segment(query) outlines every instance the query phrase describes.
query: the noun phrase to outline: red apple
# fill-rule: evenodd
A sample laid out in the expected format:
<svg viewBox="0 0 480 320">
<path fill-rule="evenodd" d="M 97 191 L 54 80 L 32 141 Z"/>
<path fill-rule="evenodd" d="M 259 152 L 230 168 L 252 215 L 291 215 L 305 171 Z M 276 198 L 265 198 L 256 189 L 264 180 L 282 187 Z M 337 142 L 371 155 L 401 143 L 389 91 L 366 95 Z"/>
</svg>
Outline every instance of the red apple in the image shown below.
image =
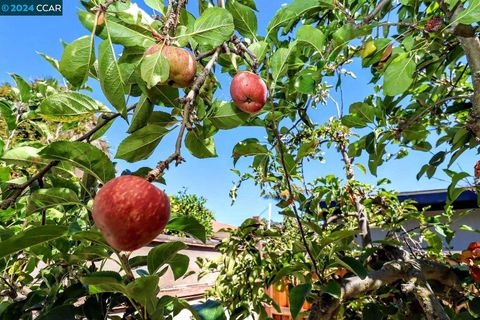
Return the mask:
<svg viewBox="0 0 480 320">
<path fill-rule="evenodd" d="M 115 249 L 123 251 L 132 251 L 142 247 L 149 243 L 159 234 L 163 231 L 169 219 L 170 213 L 170 205 L 168 197 L 160 190 L 141 177 L 133 176 L 120 176 L 106 183 L 97 194 L 94 200 L 93 207 L 93 218 L 95 223 L 107 242 Z"/>
<path fill-rule="evenodd" d="M 244 112 L 253 113 L 260 111 L 266 103 L 267 95 L 267 88 L 265 82 L 257 75 L 251 72 L 245 71 L 235 75 L 231 83 L 230 90 L 231 96 L 235 105 Z"/>
<path fill-rule="evenodd" d="M 467 250 L 473 251 L 474 250 L 478 248 L 480 248 L 480 242 L 471 242 L 469 245 Z"/>
<path fill-rule="evenodd" d="M 166 84 L 170 86 L 183 88 L 189 86 L 193 82 L 196 72 L 196 61 L 192 54 L 186 50 L 178 47 L 155 44 L 147 49 L 145 52 L 145 56 L 153 54 L 160 50 L 169 63 L 169 77 L 167 83 L 161 83 L 158 85 L 162 85 Z"/>
<path fill-rule="evenodd" d="M 470 266 L 469 268 L 470 274 L 475 283 L 480 283 L 480 268 L 476 266 Z"/>
</svg>

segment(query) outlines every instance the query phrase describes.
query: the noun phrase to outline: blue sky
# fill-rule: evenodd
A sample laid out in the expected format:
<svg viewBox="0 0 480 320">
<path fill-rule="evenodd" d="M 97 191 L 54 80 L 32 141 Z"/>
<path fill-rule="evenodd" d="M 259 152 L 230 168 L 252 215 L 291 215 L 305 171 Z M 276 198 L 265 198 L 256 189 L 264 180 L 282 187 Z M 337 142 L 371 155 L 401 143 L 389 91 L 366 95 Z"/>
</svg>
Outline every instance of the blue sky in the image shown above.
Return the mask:
<svg viewBox="0 0 480 320">
<path fill-rule="evenodd" d="M 228 193 L 237 176 L 229 170 L 233 167 L 231 152 L 234 145 L 245 138 L 256 137 L 265 141 L 265 132 L 263 128 L 249 127 L 219 132 L 215 137 L 218 158 L 198 160 L 189 155 L 187 150 L 182 150 L 187 162 L 178 167 L 172 167 L 166 174 L 167 186 L 162 186 L 168 194 L 174 194 L 184 186 L 192 193 L 207 197 L 207 206 L 215 212 L 217 220 L 227 223 L 238 225 L 245 219 L 265 211 L 268 205 L 268 200 L 260 198 L 258 189 L 250 182 L 243 184 L 239 192 L 237 201 L 232 207 Z M 77 10 L 81 7 L 78 1 L 64 0 L 64 16 L 48 17 L 24 17 L 0 16 L 0 37 L 2 44 L 0 51 L 0 82 L 11 81 L 8 73 L 14 72 L 30 80 L 47 77 L 59 77 L 58 73 L 35 52 L 42 52 L 59 59 L 62 53 L 62 45 L 60 41 L 70 42 L 88 33 L 77 18 Z M 415 176 L 419 170 L 431 157 L 429 153 L 415 152 L 401 160 L 390 161 L 379 169 L 377 178 L 363 174 L 357 170 L 357 178 L 364 182 L 374 183 L 381 178 L 389 178 L 393 183 L 387 187 L 400 191 L 409 191 L 431 189 L 446 187 L 445 175 L 439 174 L 437 179 L 428 180 L 424 178 L 417 182 Z M 343 77 L 343 87 L 345 111 L 352 102 L 360 101 L 371 91 L 369 71 L 360 69 L 357 63 L 348 68 L 358 76 L 356 80 L 349 77 Z M 307 179 L 330 174 L 338 175 L 344 178 L 343 165 L 338 154 L 333 151 L 327 151 L 325 155 L 326 163 L 310 163 L 306 171 Z M 119 161 L 118 166 L 122 170 L 127 168 L 131 170 L 144 166 L 154 166 L 156 162 L 165 158 L 173 151 L 176 131 L 165 138 L 150 159 L 134 164 Z M 259 0 L 257 4 L 258 10 L 258 29 L 260 35 L 264 34 L 269 21 L 285 1 Z M 127 124 L 119 118 L 106 134 L 106 138 L 112 146 L 112 153 L 115 154 L 115 147 L 126 137 Z M 335 115 L 336 111 L 334 104 L 330 103 L 326 106 L 319 106 L 311 115 L 316 122 L 322 122 Z M 229 91 L 229 76 L 219 76 L 223 89 L 217 92 L 217 99 L 230 100 Z M 463 170 L 471 172 L 475 162 L 475 156 L 471 153 L 460 158 L 457 162 L 461 164 Z M 107 104 L 98 85 L 94 82 L 89 82 L 94 89 L 93 97 Z M 249 160 L 240 160 L 238 165 L 240 169 L 245 168 Z M 196 1 L 189 1 L 193 13 Z M 339 101 L 339 92 L 332 92 L 333 96 Z M 357 161 L 366 165 L 366 160 L 362 158 Z M 143 1 L 138 0 L 137 3 L 144 8 Z M 454 170 L 461 169 L 455 164 Z M 275 220 L 281 219 L 275 214 Z"/>
</svg>

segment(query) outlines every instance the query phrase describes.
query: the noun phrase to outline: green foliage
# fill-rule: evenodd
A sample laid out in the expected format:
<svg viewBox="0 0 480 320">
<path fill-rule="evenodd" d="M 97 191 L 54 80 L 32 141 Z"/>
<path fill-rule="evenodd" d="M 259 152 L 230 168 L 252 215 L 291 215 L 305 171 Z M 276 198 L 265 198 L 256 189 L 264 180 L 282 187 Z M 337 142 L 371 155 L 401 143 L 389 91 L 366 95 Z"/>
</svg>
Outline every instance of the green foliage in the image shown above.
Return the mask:
<svg viewBox="0 0 480 320">
<path fill-rule="evenodd" d="M 213 232 L 212 224 L 214 220 L 214 213 L 205 206 L 207 201 L 204 197 L 200 197 L 194 194 L 187 193 L 187 189 L 184 189 L 175 195 L 170 197 L 172 221 L 171 226 L 178 225 L 175 229 L 171 228 L 167 230 L 167 234 L 180 235 L 190 234 L 204 241 L 212 236 Z M 198 236 L 197 230 L 204 230 L 205 238 Z M 181 227 L 180 225 L 185 225 L 185 227 Z M 188 220 L 192 218 L 194 220 Z"/>
<path fill-rule="evenodd" d="M 478 101 L 470 97 L 479 94 L 474 60 L 479 52 L 469 53 L 465 39 L 475 40 L 479 1 L 415 2 L 295 0 L 277 10 L 264 33 L 259 28 L 254 0 L 226 0 L 225 8 L 212 6 L 210 1 L 199 0 L 197 17 L 183 8 L 169 10 L 161 0 L 144 2 L 163 18 L 154 19 L 131 1 L 109 1 L 99 7 L 98 1 L 84 1 L 77 17 L 87 30 L 84 35 L 66 45 L 60 60 L 41 54 L 67 82 L 64 88 L 53 79 L 30 82 L 12 73 L 13 85 L 0 86 L 0 185 L 2 202 L 0 240 L 3 302 L 0 306 L 0 319 L 30 319 L 34 308 L 40 313 L 39 319 L 72 318 L 104 319 L 111 308 L 127 304 L 127 316 L 136 319 L 170 319 L 182 309 L 189 309 L 196 318 L 223 318 L 220 308 L 226 307 L 230 319 L 243 319 L 254 312 L 266 319 L 265 306 L 278 307 L 265 290 L 273 285 L 288 285 L 291 312 L 296 317 L 305 301 L 311 302 L 324 293 L 339 304 L 337 311 L 345 318 L 407 318 L 418 314 L 416 301 L 394 284 L 340 302 L 342 277 L 363 277 L 397 259 L 391 254 L 405 245 L 416 259 L 433 260 L 449 270 L 454 269 L 461 284 L 452 289 L 431 285 L 453 318 L 478 316 L 478 302 L 473 296 L 477 289 L 463 262 L 452 268 L 450 262 L 459 258 L 445 253 L 456 234 L 452 227 L 456 214 L 451 205 L 472 177 L 471 168 L 456 172 L 451 169 L 465 152 L 478 152 Z M 113 121 L 129 121 L 128 136 L 119 144 L 115 157 L 132 163 L 152 157 L 166 135 L 178 134 L 175 151 L 164 161 L 160 161 L 152 180 L 164 182 L 163 170 L 173 163 L 180 164 L 187 149 L 196 158 L 217 157 L 215 138 L 217 132 L 255 125 L 265 130 L 261 137 L 249 137 L 232 145 L 232 159 L 239 179 L 230 192 L 234 201 L 242 182 L 250 179 L 259 189 L 259 196 L 275 199 L 285 220 L 271 228 L 249 219 L 218 246 L 222 256 L 216 261 L 199 260 L 204 273 L 219 271 L 219 276 L 209 294 L 219 300 L 197 312 L 182 300 L 167 296 L 157 298 L 162 276 L 169 267 L 177 280 L 187 274 L 188 258 L 179 252 L 185 244 L 172 242 L 154 248 L 149 255 L 131 258 L 108 247 L 91 220 L 91 203 L 100 185 L 115 177 L 115 165 L 101 139 Z M 375 187 L 355 180 L 355 169 L 376 177 L 385 162 L 405 157 L 414 152 L 430 152 L 416 178 L 433 178 L 440 168 L 450 178 L 447 202 L 443 212 L 433 216 L 408 201 L 400 202 L 395 193 L 382 187 L 386 180 L 383 176 Z M 240 111 L 228 100 L 218 99 L 219 73 L 231 76 L 243 69 L 254 71 L 266 81 L 269 99 L 265 107 L 253 116 Z M 184 192 L 172 197 L 173 218 L 168 225 L 168 233 L 193 236 L 205 242 L 212 232 L 213 213 L 205 207 L 206 200 Z M 170 66 L 160 53 L 145 57 L 145 50 L 158 42 L 187 47 L 198 59 L 197 81 L 183 92 L 168 86 L 157 86 L 167 78 Z M 346 92 L 343 87 L 346 77 L 356 78 L 353 65 L 362 69 L 362 81 L 370 84 L 371 92 L 356 92 L 347 113 L 333 98 L 335 91 Z M 345 166 L 346 180 L 316 169 L 326 151 L 337 152 Z M 108 106 L 90 98 L 88 84 L 97 80 Z M 122 272 L 102 270 L 101 265 L 115 257 Z M 370 242 L 366 226 L 386 232 L 384 237 Z M 152 168 L 141 167 L 135 174 L 152 178 Z M 334 117 L 317 124 L 319 111 Z M 304 172 L 311 172 L 311 163 L 318 176 L 306 180 Z M 455 313 L 460 305 L 468 305 L 470 309 Z M 24 289 L 30 293 L 25 299 L 17 294 Z M 473 227 L 465 226 L 461 229 L 476 232 Z M 179 11 L 178 19 L 168 15 Z M 417 227 L 405 229 L 413 221 Z"/>
</svg>

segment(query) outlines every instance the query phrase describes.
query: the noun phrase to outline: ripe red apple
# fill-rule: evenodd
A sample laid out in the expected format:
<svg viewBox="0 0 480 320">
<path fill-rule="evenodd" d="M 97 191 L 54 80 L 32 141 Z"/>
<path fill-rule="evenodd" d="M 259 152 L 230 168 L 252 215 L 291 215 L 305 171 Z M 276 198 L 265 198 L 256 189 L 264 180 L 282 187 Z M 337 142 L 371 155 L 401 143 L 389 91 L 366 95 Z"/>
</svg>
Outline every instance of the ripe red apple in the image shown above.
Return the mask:
<svg viewBox="0 0 480 320">
<path fill-rule="evenodd" d="M 471 242 L 469 245 L 467 250 L 473 251 L 474 250 L 478 248 L 480 248 L 480 242 Z"/>
<path fill-rule="evenodd" d="M 107 242 L 115 249 L 125 251 L 132 251 L 142 247 L 149 243 L 159 234 L 163 231 L 169 219 L 170 213 L 170 205 L 168 197 L 160 190 L 141 177 L 133 176 L 120 176 L 106 183 L 97 194 L 94 200 L 93 207 L 93 218 L 95 223 Z"/>
<path fill-rule="evenodd" d="M 475 283 L 480 283 L 480 268 L 476 266 L 470 266 L 469 268 L 470 274 Z"/>
<path fill-rule="evenodd" d="M 169 77 L 167 83 L 161 83 L 158 85 L 162 85 L 166 84 L 170 86 L 183 88 L 189 86 L 193 82 L 196 72 L 196 61 L 192 54 L 184 49 L 172 46 L 167 46 L 159 44 L 155 44 L 147 49 L 145 52 L 145 56 L 153 54 L 160 50 L 169 63 Z"/>
<path fill-rule="evenodd" d="M 267 95 L 267 88 L 265 82 L 257 75 L 251 72 L 246 71 L 240 72 L 235 75 L 231 83 L 230 90 L 231 96 L 235 105 L 244 112 L 253 113 L 260 111 L 266 103 Z"/>
</svg>

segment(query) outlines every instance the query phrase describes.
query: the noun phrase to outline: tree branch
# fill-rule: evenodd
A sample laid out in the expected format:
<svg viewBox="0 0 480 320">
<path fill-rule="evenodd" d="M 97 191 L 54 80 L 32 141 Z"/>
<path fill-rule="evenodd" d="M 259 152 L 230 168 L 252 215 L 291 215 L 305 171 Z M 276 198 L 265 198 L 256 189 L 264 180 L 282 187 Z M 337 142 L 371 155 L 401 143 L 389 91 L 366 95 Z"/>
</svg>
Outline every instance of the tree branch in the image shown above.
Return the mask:
<svg viewBox="0 0 480 320">
<path fill-rule="evenodd" d="M 221 46 L 216 49 L 211 58 L 200 75 L 194 81 L 190 90 L 185 98 L 181 99 L 181 101 L 184 105 L 183 112 L 182 121 L 175 145 L 175 151 L 166 159 L 158 163 L 156 167 L 147 174 L 147 180 L 151 182 L 156 180 L 160 176 L 161 176 L 166 169 L 168 169 L 170 164 L 175 161 L 177 166 L 185 161 L 181 154 L 181 150 L 182 142 L 185 130 L 190 122 L 190 115 L 195 105 L 196 98 L 208 75 L 212 69 L 219 56 L 222 47 Z"/>
<path fill-rule="evenodd" d="M 408 285 L 404 288 L 411 288 L 413 283 L 422 300 L 420 302 L 427 316 L 435 314 L 435 317 L 430 319 L 448 319 L 443 308 L 431 289 L 426 280 L 435 280 L 448 287 L 460 288 L 461 285 L 455 273 L 447 267 L 442 264 L 430 261 L 426 261 L 422 260 L 418 261 L 406 260 L 408 261 L 393 261 L 385 263 L 382 269 L 368 273 L 367 277 L 363 279 L 357 276 L 344 279 L 340 282 L 341 290 L 341 300 L 347 300 L 379 290 L 380 288 L 389 286 L 400 280 L 406 280 Z M 340 305 L 340 301 L 327 294 L 322 294 L 319 298 L 312 306 L 308 320 L 323 320 L 334 319 L 338 310 Z M 423 297 L 427 297 L 426 301 Z M 433 314 L 430 310 L 434 310 Z"/>
<path fill-rule="evenodd" d="M 250 64 L 251 67 L 253 72 L 255 73 L 258 68 L 259 62 L 255 54 L 243 44 L 241 40 L 235 35 L 233 35 L 230 40 L 230 41 L 236 48 L 235 53 L 239 55 L 246 61 Z M 247 59 L 247 55 L 252 60 L 251 62 Z"/>
<path fill-rule="evenodd" d="M 362 24 L 365 25 L 375 18 L 375 16 L 379 14 L 385 6 L 386 6 L 392 1 L 390 0 L 381 0 L 373 10 L 372 12 L 371 12 L 363 19 Z"/>
<path fill-rule="evenodd" d="M 339 141 L 337 141 L 339 150 L 342 156 L 345 166 L 348 188 L 350 199 L 355 208 L 357 212 L 358 227 L 360 231 L 360 235 L 362 240 L 362 246 L 367 247 L 371 245 L 371 234 L 368 220 L 368 216 L 365 208 L 361 202 L 358 194 L 355 189 L 351 186 L 350 181 L 355 179 L 354 172 L 351 159 L 348 155 L 346 147 L 346 137 L 340 137 Z"/>
<path fill-rule="evenodd" d="M 480 139 L 480 39 L 475 34 L 459 32 L 458 29 L 464 29 L 472 26 L 465 26 L 458 23 L 457 19 L 460 13 L 464 10 L 463 5 L 459 5 L 451 17 L 451 28 L 448 30 L 456 36 L 466 55 L 467 61 L 471 70 L 472 84 L 474 91 L 472 98 L 472 108 L 466 126 L 470 131 L 474 133 L 477 138 L 477 140 Z"/>
<path fill-rule="evenodd" d="M 0 209 L 4 210 L 8 208 L 13 205 L 26 189 L 31 186 L 34 182 L 43 179 L 43 178 L 49 170 L 58 165 L 61 161 L 55 160 L 50 162 L 38 172 L 30 178 L 24 183 L 19 185 L 15 184 L 10 185 L 7 189 L 14 190 L 14 192 L 0 203 Z M 91 130 L 85 134 L 74 140 L 80 142 L 85 140 L 90 142 L 91 136 L 102 128 L 115 118 L 119 117 L 122 113 L 114 113 L 109 116 L 103 115 L 102 117 L 104 121 Z M 137 104 L 134 104 L 126 109 L 129 111 L 135 109 Z"/>
</svg>

